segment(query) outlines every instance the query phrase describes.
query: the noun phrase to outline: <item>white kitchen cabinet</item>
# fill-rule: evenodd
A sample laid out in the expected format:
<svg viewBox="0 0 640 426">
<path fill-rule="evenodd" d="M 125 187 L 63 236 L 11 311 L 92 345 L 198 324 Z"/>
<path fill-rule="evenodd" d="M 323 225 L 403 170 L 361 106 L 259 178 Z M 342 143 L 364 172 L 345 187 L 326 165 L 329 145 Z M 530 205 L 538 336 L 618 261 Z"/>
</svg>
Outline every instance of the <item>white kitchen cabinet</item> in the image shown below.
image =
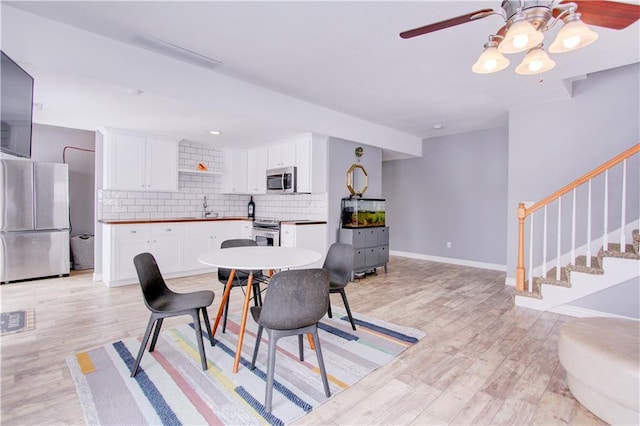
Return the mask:
<svg viewBox="0 0 640 426">
<path fill-rule="evenodd" d="M 244 221 L 223 221 L 197 222 L 185 223 L 185 237 L 184 270 L 187 271 L 211 268 L 197 261 L 198 256 L 203 253 L 210 250 L 219 249 L 221 244 L 224 240 L 238 238 L 242 238 L 242 225 L 244 225 Z"/>
<path fill-rule="evenodd" d="M 278 168 L 296 165 L 296 145 L 295 141 L 289 141 L 271 145 L 268 146 L 268 161 L 267 168 L 269 169 Z"/>
<path fill-rule="evenodd" d="M 142 224 L 107 226 L 103 226 L 103 256 L 107 256 L 103 263 L 106 267 L 104 280 L 107 284 L 116 283 L 121 283 L 125 284 L 137 282 L 137 275 L 132 259 L 138 254 L 145 252 L 153 254 L 163 275 L 179 272 L 184 268 L 182 262 L 184 242 L 184 232 L 182 223 L 160 223 L 158 224 Z"/>
<path fill-rule="evenodd" d="M 130 224 L 102 224 L 103 239 L 102 246 L 103 281 L 110 287 L 137 283 L 138 279 L 132 259 L 139 253 L 148 252 L 153 254 L 164 277 L 173 278 L 216 270 L 197 261 L 197 257 L 204 252 L 219 248 L 222 241 L 235 238 L 250 238 L 252 222 L 243 220 L 214 220 L 210 221 L 138 223 Z"/>
<path fill-rule="evenodd" d="M 312 174 L 312 170 L 311 147 L 312 143 L 310 134 L 304 135 L 295 140 L 296 152 L 297 181 L 297 191 L 303 193 L 312 193 L 312 188 L 311 182 Z"/>
<path fill-rule="evenodd" d="M 280 245 L 284 247 L 293 247 L 310 249 L 322 254 L 322 258 L 316 264 L 304 266 L 308 268 L 313 268 L 322 267 L 327 250 L 327 245 L 326 224 L 322 223 L 303 223 L 297 222 L 287 223 L 285 222 L 281 224 Z"/>
<path fill-rule="evenodd" d="M 178 139 L 140 133 L 123 130 L 107 129 L 104 132 L 104 154 L 103 171 L 104 189 L 146 191 L 178 191 Z"/>
<path fill-rule="evenodd" d="M 227 149 L 224 154 L 225 156 L 225 163 L 227 171 L 224 181 L 223 192 L 229 194 L 247 194 L 247 165 L 248 154 L 247 150 L 241 149 Z"/>
<path fill-rule="evenodd" d="M 266 175 L 268 151 L 267 147 L 260 147 L 262 148 L 249 149 L 247 153 L 247 189 L 249 194 L 262 194 L 266 193 Z"/>
<path fill-rule="evenodd" d="M 289 166 L 295 166 L 297 169 L 297 192 L 304 193 L 319 193 L 326 192 L 327 150 L 327 138 L 307 133 L 291 139 L 286 142 L 269 146 L 268 151 L 268 169 Z M 284 158 L 286 152 L 287 157 Z"/>
</svg>

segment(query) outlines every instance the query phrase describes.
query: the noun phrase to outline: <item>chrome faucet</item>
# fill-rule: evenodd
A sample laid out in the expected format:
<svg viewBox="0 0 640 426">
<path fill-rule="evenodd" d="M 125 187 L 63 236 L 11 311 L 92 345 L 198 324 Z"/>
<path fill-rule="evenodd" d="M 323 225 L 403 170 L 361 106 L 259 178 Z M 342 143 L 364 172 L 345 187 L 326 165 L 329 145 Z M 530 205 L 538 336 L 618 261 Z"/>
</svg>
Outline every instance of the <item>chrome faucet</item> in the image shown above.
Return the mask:
<svg viewBox="0 0 640 426">
<path fill-rule="evenodd" d="M 205 218 L 211 215 L 211 211 L 206 209 L 208 208 L 208 206 L 207 202 L 207 198 L 205 195 L 203 201 L 202 207 L 203 205 L 203 217 L 205 217 Z"/>
</svg>

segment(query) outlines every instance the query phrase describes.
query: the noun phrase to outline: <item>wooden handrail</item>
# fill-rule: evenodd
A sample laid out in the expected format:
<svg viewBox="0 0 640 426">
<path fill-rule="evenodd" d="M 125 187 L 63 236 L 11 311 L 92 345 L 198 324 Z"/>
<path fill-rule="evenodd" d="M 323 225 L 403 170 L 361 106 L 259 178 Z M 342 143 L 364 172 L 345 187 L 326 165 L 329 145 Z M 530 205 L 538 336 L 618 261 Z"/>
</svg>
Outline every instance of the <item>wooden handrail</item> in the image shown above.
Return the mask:
<svg viewBox="0 0 640 426">
<path fill-rule="evenodd" d="M 518 249 L 516 275 L 516 290 L 525 291 L 524 244 L 524 229 L 526 217 L 543 207 L 609 169 L 635 154 L 640 153 L 640 142 L 627 150 L 596 168 L 569 184 L 528 208 L 526 208 L 524 203 L 519 203 L 517 212 L 518 224 Z"/>
<path fill-rule="evenodd" d="M 640 143 L 639 143 L 622 153 L 584 175 L 571 183 L 528 208 L 525 209 L 525 217 L 558 198 L 574 189 L 610 168 L 616 165 L 640 151 Z"/>
</svg>

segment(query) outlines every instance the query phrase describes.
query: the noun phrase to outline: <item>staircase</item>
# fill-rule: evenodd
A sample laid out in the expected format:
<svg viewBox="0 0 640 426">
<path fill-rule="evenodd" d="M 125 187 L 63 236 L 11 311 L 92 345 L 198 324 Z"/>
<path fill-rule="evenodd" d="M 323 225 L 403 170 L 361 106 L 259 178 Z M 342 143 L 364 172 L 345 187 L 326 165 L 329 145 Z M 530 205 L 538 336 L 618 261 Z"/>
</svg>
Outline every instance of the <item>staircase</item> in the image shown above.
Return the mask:
<svg viewBox="0 0 640 426">
<path fill-rule="evenodd" d="M 539 202 L 526 207 L 522 202 L 518 209 L 519 230 L 518 261 L 514 297 L 516 305 L 541 310 L 559 310 L 564 305 L 588 295 L 633 279 L 640 280 L 640 211 L 638 174 L 640 170 L 640 143 Z M 608 229 L 617 223 L 619 228 L 611 233 Z M 592 255 L 592 247 L 599 247 L 596 255 Z M 528 268 L 525 270 L 525 253 L 528 259 Z M 626 219 L 629 214 L 633 216 L 631 220 Z M 627 243 L 629 235 L 632 243 Z"/>
<path fill-rule="evenodd" d="M 602 246 L 596 256 L 592 256 L 590 266 L 587 265 L 587 257 L 583 255 L 577 256 L 573 263 L 560 268 L 560 279 L 557 279 L 557 267 L 552 268 L 543 276 L 534 277 L 531 287 L 531 291 L 514 291 L 516 305 L 535 309 L 548 311 L 594 293 L 627 281 L 635 277 L 640 279 L 640 231 L 636 228 L 632 233 L 632 244 L 627 244 L 624 251 L 620 251 L 620 244 L 614 243 L 609 244 L 606 251 Z"/>
</svg>

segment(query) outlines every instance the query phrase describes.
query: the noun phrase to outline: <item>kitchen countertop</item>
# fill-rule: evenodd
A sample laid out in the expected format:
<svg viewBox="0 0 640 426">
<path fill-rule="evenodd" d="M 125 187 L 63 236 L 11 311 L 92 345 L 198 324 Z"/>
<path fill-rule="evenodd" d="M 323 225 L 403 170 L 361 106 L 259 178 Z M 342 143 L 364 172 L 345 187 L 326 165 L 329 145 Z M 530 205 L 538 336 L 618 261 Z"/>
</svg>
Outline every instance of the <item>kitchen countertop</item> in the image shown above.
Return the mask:
<svg viewBox="0 0 640 426">
<path fill-rule="evenodd" d="M 169 223 L 170 222 L 200 222 L 223 221 L 243 220 L 247 221 L 251 221 L 253 220 L 245 217 L 229 217 L 213 218 L 191 217 L 183 217 L 181 218 L 146 219 L 114 219 L 110 220 L 106 219 L 98 220 L 98 223 L 110 225 L 135 224 Z M 326 221 L 314 220 L 282 220 L 280 224 L 299 225 L 309 225 L 326 224 Z"/>
<path fill-rule="evenodd" d="M 282 219 L 281 224 L 302 225 L 311 225 L 324 224 L 328 223 L 326 221 L 314 220 L 283 220 Z"/>
<path fill-rule="evenodd" d="M 99 223 L 110 225 L 127 224 L 146 224 L 157 223 L 180 222 L 201 222 L 222 221 L 243 220 L 250 221 L 252 220 L 245 217 L 219 217 L 213 218 L 191 217 L 182 217 L 180 218 L 147 219 L 131 219 L 109 220 L 106 219 L 98 220 Z"/>
</svg>

